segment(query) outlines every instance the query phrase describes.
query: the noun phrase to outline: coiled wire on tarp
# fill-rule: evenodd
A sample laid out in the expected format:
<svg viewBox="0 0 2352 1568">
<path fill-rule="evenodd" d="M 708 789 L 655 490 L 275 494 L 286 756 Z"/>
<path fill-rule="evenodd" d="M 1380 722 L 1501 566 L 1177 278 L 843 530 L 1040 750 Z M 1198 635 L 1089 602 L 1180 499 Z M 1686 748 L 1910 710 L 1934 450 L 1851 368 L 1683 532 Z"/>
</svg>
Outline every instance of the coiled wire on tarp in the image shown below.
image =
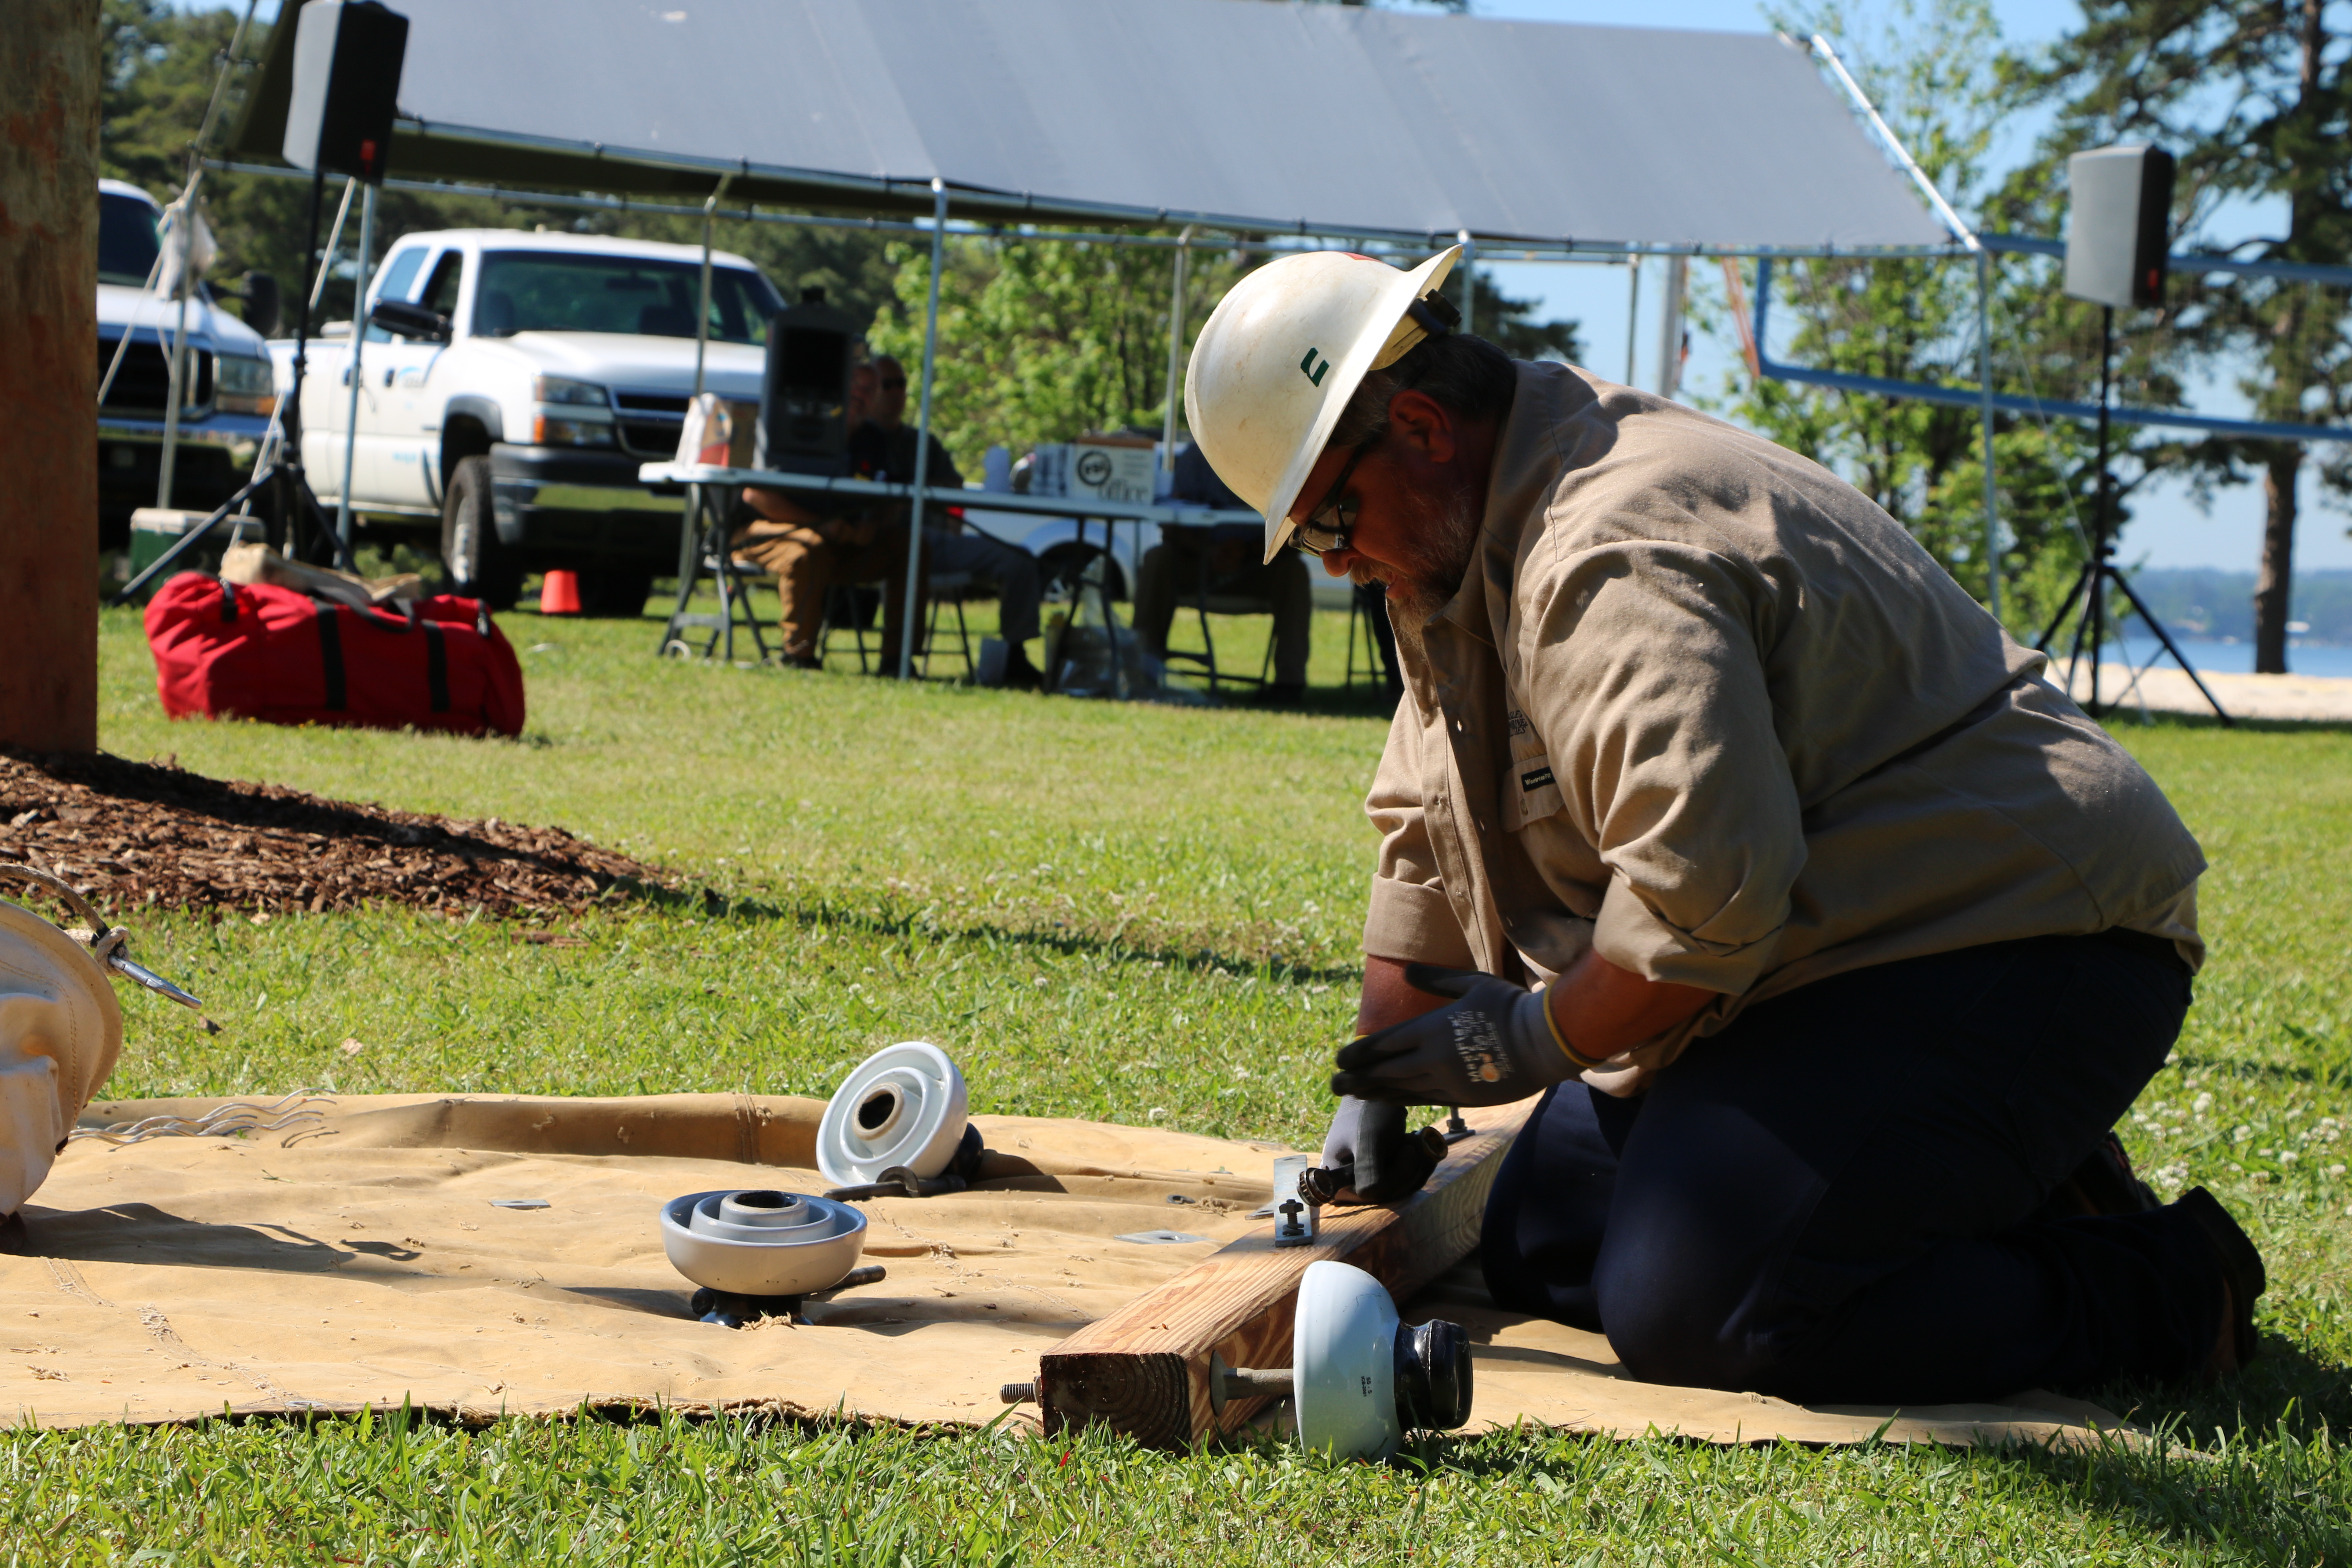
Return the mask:
<svg viewBox="0 0 2352 1568">
<path fill-rule="evenodd" d="M 81 1128 L 68 1134 L 68 1142 L 97 1140 L 119 1146 L 162 1137 L 228 1136 L 246 1132 L 268 1131 L 323 1122 L 326 1112 L 319 1106 L 333 1104 L 333 1097 L 299 1089 L 266 1105 L 249 1101 L 225 1102 L 200 1117 L 158 1115 L 101 1128 Z"/>
</svg>

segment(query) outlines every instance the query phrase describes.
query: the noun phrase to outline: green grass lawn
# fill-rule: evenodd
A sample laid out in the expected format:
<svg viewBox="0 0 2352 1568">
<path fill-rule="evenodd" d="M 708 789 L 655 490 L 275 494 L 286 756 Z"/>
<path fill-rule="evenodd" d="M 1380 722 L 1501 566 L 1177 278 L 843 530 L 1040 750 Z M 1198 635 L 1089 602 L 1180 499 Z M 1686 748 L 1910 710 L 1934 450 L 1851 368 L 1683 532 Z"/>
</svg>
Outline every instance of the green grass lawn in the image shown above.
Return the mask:
<svg viewBox="0 0 2352 1568">
<path fill-rule="evenodd" d="M 724 1089 L 819 1094 L 877 1044 L 929 1037 L 960 1058 L 980 1110 L 1096 1117 L 1297 1142 L 1320 1137 L 1328 1057 L 1352 1018 L 1358 921 L 1372 841 L 1359 805 L 1386 727 L 1374 703 L 1323 689 L 1304 712 L 1102 704 L 817 674 L 656 663 L 654 624 L 507 619 L 530 681 L 531 722 L 519 742 L 164 721 L 135 616 L 104 618 L 102 742 L 114 752 L 416 809 L 554 823 L 673 868 L 732 901 L 603 910 L 566 926 L 578 946 L 525 943 L 514 927 L 384 912 L 270 919 L 134 918 L 142 956 L 209 1001 L 226 1029 L 209 1041 L 160 1005 L 129 1002 L 130 1038 L 109 1095 L 465 1089 L 579 1093 Z M 2127 1129 L 2134 1156 L 2168 1193 L 2201 1181 L 2247 1220 L 2271 1262 L 2263 1361 L 2226 1388 L 2083 1390 L 2176 1429 L 2196 1456 L 1706 1447 L 1660 1438 L 1627 1445 L 1534 1433 L 1429 1444 L 1393 1467 L 1331 1467 L 1255 1447 L 1169 1458 L 1097 1435 L 1071 1442 L 708 1422 L 508 1421 L 478 1432 L 401 1420 L 6 1436 L 0 1447 L 0 1558 L 12 1562 L 793 1563 L 1795 1562 L 2338 1562 L 2352 1554 L 2352 1470 L 2337 1440 L 2352 1415 L 2352 731 L 2226 731 L 2183 721 L 2117 731 L 2170 792 L 2214 861 L 2201 897 L 2214 954 L 2181 1042 Z M 1337 687 L 1346 617 L 1319 617 L 1315 679 Z M 1263 621 L 1224 634 L 1254 658 Z"/>
</svg>

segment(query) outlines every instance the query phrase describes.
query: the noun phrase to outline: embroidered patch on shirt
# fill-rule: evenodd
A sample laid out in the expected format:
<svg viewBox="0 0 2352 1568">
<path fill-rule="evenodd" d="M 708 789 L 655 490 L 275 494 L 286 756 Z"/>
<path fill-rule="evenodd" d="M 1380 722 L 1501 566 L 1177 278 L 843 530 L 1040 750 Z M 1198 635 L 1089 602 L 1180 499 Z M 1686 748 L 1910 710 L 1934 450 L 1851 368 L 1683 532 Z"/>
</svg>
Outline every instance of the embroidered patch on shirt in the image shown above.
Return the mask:
<svg viewBox="0 0 2352 1568">
<path fill-rule="evenodd" d="M 1516 758 L 1503 777 L 1500 806 L 1505 830 L 1517 832 L 1530 822 L 1553 815 L 1562 809 L 1565 804 L 1547 753 Z"/>
</svg>

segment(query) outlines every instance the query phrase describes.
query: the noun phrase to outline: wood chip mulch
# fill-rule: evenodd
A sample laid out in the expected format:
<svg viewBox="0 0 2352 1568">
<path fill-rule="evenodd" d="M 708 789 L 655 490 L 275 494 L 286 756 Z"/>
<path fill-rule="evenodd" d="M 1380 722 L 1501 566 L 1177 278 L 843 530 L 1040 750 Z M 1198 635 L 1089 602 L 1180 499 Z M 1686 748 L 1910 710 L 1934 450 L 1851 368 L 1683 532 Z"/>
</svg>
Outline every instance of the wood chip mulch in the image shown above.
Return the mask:
<svg viewBox="0 0 2352 1568">
<path fill-rule="evenodd" d="M 0 752 L 0 859 L 29 864 L 61 875 L 111 916 L 144 908 L 269 912 L 341 910 L 398 904 L 459 916 L 477 911 L 497 916 L 574 914 L 593 903 L 681 887 L 677 879 L 563 831 L 499 820 L 468 821 L 332 800 L 285 787 L 211 779 L 168 764 L 142 763 L 102 753 L 87 756 Z M 0 900 L 24 896 L 12 887 L 0 887 Z"/>
</svg>

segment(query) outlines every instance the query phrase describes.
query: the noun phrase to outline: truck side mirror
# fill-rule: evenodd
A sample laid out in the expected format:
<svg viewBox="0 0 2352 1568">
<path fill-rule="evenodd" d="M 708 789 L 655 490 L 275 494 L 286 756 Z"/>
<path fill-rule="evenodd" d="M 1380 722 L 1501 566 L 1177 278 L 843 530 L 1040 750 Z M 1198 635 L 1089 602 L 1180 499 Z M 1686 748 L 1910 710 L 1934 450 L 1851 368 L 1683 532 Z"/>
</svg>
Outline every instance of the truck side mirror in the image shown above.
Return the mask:
<svg viewBox="0 0 2352 1568">
<path fill-rule="evenodd" d="M 265 338 L 276 335 L 281 322 L 282 300 L 278 285 L 272 274 L 250 270 L 245 277 L 241 292 L 246 323 Z"/>
<path fill-rule="evenodd" d="M 369 313 L 369 323 L 397 336 L 422 341 L 446 342 L 451 340 L 453 329 L 450 318 L 419 305 L 399 300 L 386 300 L 378 301 Z"/>
</svg>

